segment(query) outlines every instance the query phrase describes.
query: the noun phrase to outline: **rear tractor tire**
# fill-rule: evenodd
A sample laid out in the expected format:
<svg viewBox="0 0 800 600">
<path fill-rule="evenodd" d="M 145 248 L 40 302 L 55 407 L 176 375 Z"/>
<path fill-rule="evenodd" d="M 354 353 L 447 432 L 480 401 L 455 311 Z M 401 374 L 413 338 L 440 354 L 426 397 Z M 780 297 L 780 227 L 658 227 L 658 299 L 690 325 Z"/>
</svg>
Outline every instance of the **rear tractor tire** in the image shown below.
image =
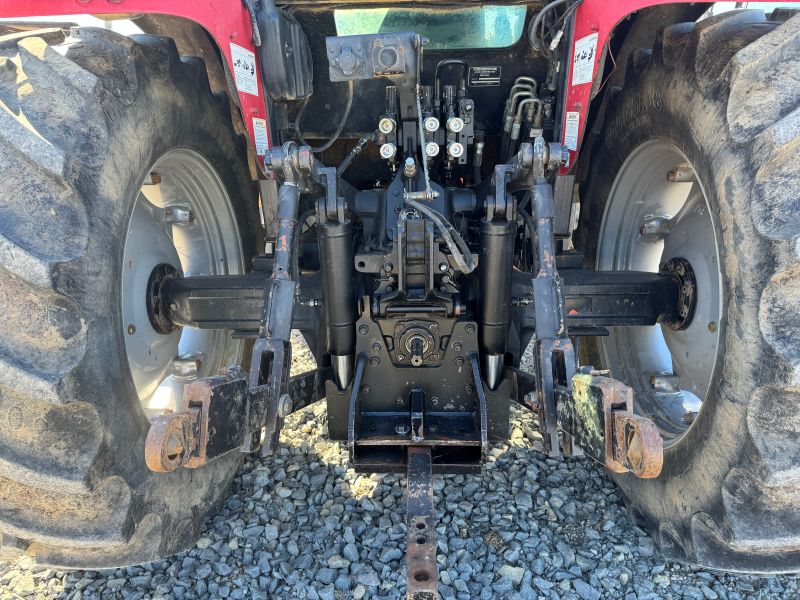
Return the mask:
<svg viewBox="0 0 800 600">
<path fill-rule="evenodd" d="M 156 332 L 147 315 L 144 289 L 154 268 L 163 263 L 185 273 L 242 273 L 259 239 L 256 193 L 247 165 L 245 140 L 233 130 L 228 96 L 212 92 L 201 60 L 180 57 L 172 40 L 153 36 L 125 37 L 103 29 L 80 28 L 61 41 L 34 36 L 0 42 L 0 522 L 0 558 L 27 555 L 38 563 L 66 567 L 95 568 L 145 563 L 193 545 L 206 515 L 222 501 L 241 458 L 236 452 L 199 469 L 156 474 L 146 469 L 144 444 L 151 416 L 176 405 L 186 378 L 203 376 L 241 359 L 246 349 L 226 333 L 190 331 Z"/>
<path fill-rule="evenodd" d="M 800 14 L 780 10 L 766 18 L 761 10 L 727 12 L 698 22 L 673 25 L 664 30 L 650 50 L 639 50 L 630 59 L 623 87 L 609 101 L 604 134 L 592 153 L 581 224 L 585 253 L 598 269 L 659 270 L 669 259 L 686 259 L 696 278 L 696 305 L 691 323 L 681 332 L 662 326 L 621 329 L 587 344 L 582 361 L 602 366 L 634 388 L 634 405 L 660 427 L 665 441 L 664 468 L 658 479 L 644 480 L 628 475 L 615 476 L 632 509 L 656 540 L 665 556 L 720 570 L 762 572 L 800 572 L 800 224 Z"/>
</svg>

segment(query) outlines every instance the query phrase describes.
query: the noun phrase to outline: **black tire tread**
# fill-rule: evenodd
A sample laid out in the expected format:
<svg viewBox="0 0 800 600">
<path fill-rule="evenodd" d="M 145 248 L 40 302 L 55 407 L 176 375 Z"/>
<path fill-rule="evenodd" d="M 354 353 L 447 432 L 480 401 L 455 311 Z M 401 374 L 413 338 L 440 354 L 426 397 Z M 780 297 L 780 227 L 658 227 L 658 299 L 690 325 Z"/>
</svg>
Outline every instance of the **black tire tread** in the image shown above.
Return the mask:
<svg viewBox="0 0 800 600">
<path fill-rule="evenodd" d="M 102 407 L 81 397 L 90 390 L 80 389 L 69 376 L 84 359 L 92 337 L 80 307 L 71 299 L 70 267 L 83 257 L 91 227 L 90 208 L 74 183 L 77 170 L 99 169 L 108 153 L 110 135 L 107 127 L 135 101 L 147 78 L 193 80 L 197 94 L 190 101 L 211 90 L 202 60 L 181 58 L 172 39 L 146 35 L 126 37 L 101 29 L 79 28 L 55 47 L 34 34 L 14 37 L 14 48 L 0 40 L 0 170 L 5 176 L 0 188 L 0 311 L 5 316 L 0 324 L 0 557 L 7 558 L 25 553 L 39 563 L 61 566 L 102 567 L 146 562 L 186 547 L 197 533 L 204 512 L 216 502 L 208 489 L 196 500 L 179 491 L 167 502 L 192 506 L 200 502 L 202 512 L 189 519 L 162 514 L 170 505 L 151 500 L 165 494 L 169 482 L 143 482 L 140 492 L 114 467 L 115 455 L 109 448 Z M 216 496 L 226 488 L 230 477 L 222 467 L 210 470 L 208 485 Z M 226 95 L 211 96 L 212 105 L 231 114 Z M 135 497 L 137 493 L 152 499 L 145 503 Z"/>
<path fill-rule="evenodd" d="M 694 513 L 686 523 L 643 521 L 653 532 L 665 556 L 723 570 L 750 572 L 797 572 L 800 566 L 800 420 L 800 258 L 796 241 L 800 236 L 800 160 L 800 13 L 782 10 L 767 18 L 760 9 L 728 12 L 692 23 L 678 23 L 661 31 L 646 64 L 646 52 L 637 53 L 629 62 L 624 87 L 614 101 L 615 107 L 627 93 L 636 99 L 658 88 L 659 82 L 679 80 L 702 94 L 707 101 L 691 127 L 726 127 L 729 148 L 713 148 L 710 160 L 721 170 L 744 164 L 746 172 L 727 179 L 729 196 L 744 197 L 751 224 L 725 222 L 733 239 L 762 256 L 752 259 L 764 261 L 753 274 L 764 282 L 760 296 L 736 298 L 751 307 L 764 350 L 755 355 L 747 345 L 754 327 L 749 323 L 730 323 L 735 333 L 728 336 L 726 354 L 742 359 L 741 369 L 725 368 L 724 386 L 733 389 L 753 389 L 752 398 L 746 399 L 744 408 L 731 407 L 722 419 L 730 425 L 743 414 L 737 425 L 719 433 L 721 446 L 742 447 L 738 455 L 731 458 L 712 508 Z M 625 127 L 630 114 L 622 111 L 608 120 L 607 131 Z M 583 231 L 586 255 L 593 256 L 597 245 L 591 231 Z M 602 215 L 596 205 L 586 209 L 585 222 L 598 222 Z M 754 361 L 770 361 L 767 382 Z M 730 269 L 751 269 L 750 265 L 730 265 Z"/>
</svg>

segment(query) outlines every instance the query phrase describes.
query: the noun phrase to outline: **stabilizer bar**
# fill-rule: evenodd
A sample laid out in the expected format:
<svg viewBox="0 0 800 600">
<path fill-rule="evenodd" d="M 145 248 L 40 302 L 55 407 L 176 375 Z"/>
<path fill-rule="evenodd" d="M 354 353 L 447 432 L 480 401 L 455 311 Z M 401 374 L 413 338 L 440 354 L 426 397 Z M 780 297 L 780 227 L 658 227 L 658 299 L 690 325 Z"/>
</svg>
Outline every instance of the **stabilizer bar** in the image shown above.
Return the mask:
<svg viewBox="0 0 800 600">
<path fill-rule="evenodd" d="M 598 272 L 586 269 L 565 269 L 560 271 L 565 309 L 565 321 L 569 333 L 588 327 L 631 326 L 651 325 L 668 321 L 677 313 L 681 286 L 672 276 L 653 273 L 622 271 Z M 166 307 L 167 318 L 174 324 L 202 329 L 221 329 L 236 330 L 242 335 L 256 336 L 260 322 L 265 281 L 263 272 L 252 272 L 245 275 L 185 277 L 166 279 L 162 286 L 162 306 Z M 313 329 L 323 302 L 321 276 L 317 273 L 300 275 L 300 297 L 295 302 L 292 329 Z M 513 287 L 514 303 L 523 307 L 533 320 L 531 280 L 536 274 L 514 271 Z"/>
</svg>

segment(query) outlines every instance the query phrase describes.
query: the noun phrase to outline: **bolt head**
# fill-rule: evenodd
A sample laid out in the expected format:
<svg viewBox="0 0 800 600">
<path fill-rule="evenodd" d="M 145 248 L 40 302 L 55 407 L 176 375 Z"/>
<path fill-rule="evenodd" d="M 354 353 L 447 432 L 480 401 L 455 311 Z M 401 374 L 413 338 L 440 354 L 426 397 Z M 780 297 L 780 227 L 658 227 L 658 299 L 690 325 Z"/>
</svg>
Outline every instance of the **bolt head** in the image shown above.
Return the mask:
<svg viewBox="0 0 800 600">
<path fill-rule="evenodd" d="M 278 409 L 278 414 L 281 419 L 286 418 L 292 412 L 293 404 L 291 398 L 288 394 L 284 394 L 279 398 Z"/>
<path fill-rule="evenodd" d="M 439 271 L 442 272 L 446 272 L 448 269 L 448 264 L 445 262 L 443 262 L 439 264 Z"/>
<path fill-rule="evenodd" d="M 358 330 L 360 334 L 365 335 L 369 332 L 369 327 L 366 325 L 360 325 Z"/>
</svg>

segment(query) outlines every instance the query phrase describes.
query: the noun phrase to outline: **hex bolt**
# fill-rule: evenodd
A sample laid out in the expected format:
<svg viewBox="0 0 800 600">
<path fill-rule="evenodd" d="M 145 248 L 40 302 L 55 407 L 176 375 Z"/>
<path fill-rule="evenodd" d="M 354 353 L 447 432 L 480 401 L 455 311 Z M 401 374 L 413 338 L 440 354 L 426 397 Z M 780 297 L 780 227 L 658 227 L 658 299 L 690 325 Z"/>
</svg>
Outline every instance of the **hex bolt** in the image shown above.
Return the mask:
<svg viewBox="0 0 800 600">
<path fill-rule="evenodd" d="M 462 346 L 460 342 L 454 342 L 453 347 L 454 351 L 459 352 L 462 350 Z"/>
<path fill-rule="evenodd" d="M 372 350 L 375 352 L 379 352 L 381 349 L 381 344 L 377 342 L 376 342 L 372 344 Z"/>
<path fill-rule="evenodd" d="M 407 435 L 410 429 L 409 426 L 405 425 L 399 425 L 395 427 L 395 432 L 400 435 Z"/>
<path fill-rule="evenodd" d="M 193 213 L 188 204 L 175 203 L 165 207 L 165 222 L 169 224 L 178 225 L 183 225 L 192 223 L 195 219 L 194 213 Z"/>
<path fill-rule="evenodd" d="M 652 374 L 649 378 L 650 385 L 658 392 L 669 393 L 675 393 L 681 391 L 679 379 L 675 374 Z"/>
<path fill-rule="evenodd" d="M 459 356 L 455 358 L 455 364 L 460 367 L 463 366 L 465 361 L 463 357 Z"/>
<path fill-rule="evenodd" d="M 284 394 L 279 398 L 278 409 L 278 416 L 282 419 L 287 417 L 292 412 L 293 404 L 291 398 L 288 394 Z"/>
<path fill-rule="evenodd" d="M 409 178 L 415 177 L 416 171 L 416 162 L 413 157 L 409 157 L 405 159 L 404 168 L 404 175 Z"/>
<path fill-rule="evenodd" d="M 716 322 L 714 321 L 710 321 L 707 326 L 709 331 L 713 333 L 714 332 L 716 332 L 718 327 Z"/>
<path fill-rule="evenodd" d="M 369 328 L 367 325 L 363 324 L 361 325 L 360 325 L 358 329 L 360 334 L 365 335 L 369 332 Z"/>
<path fill-rule="evenodd" d="M 467 394 L 471 394 L 474 393 L 474 388 L 471 384 L 467 384 L 464 389 Z"/>
<path fill-rule="evenodd" d="M 164 455 L 171 461 L 175 460 L 183 453 L 185 446 L 185 439 L 181 432 L 176 430 L 171 432 L 164 444 Z"/>
<path fill-rule="evenodd" d="M 362 386 L 360 391 L 361 391 L 362 394 L 368 394 L 371 392 L 371 388 L 370 386 L 365 384 L 365 385 Z"/>
<path fill-rule="evenodd" d="M 379 366 L 380 362 L 380 358 L 376 356 L 374 356 L 370 358 L 370 365 L 374 367 L 375 367 Z"/>
<path fill-rule="evenodd" d="M 448 264 L 445 262 L 443 262 L 439 264 L 439 271 L 442 272 L 446 272 L 448 269 Z"/>
<path fill-rule="evenodd" d="M 467 324 L 465 328 L 466 333 L 471 334 L 473 334 L 475 331 L 475 326 L 472 324 Z"/>
<path fill-rule="evenodd" d="M 131 335 L 135 334 L 136 330 L 136 329 L 135 325 L 131 324 L 129 324 L 127 328 L 127 332 L 130 336 Z"/>
<path fill-rule="evenodd" d="M 693 169 L 688 165 L 681 165 L 667 172 L 667 180 L 670 182 L 696 182 L 696 175 Z"/>
<path fill-rule="evenodd" d="M 180 355 L 174 358 L 172 364 L 173 375 L 177 377 L 191 378 L 196 377 L 200 368 L 201 368 L 204 356 L 202 352 L 194 352 Z"/>
<path fill-rule="evenodd" d="M 640 236 L 646 241 L 655 242 L 662 240 L 669 234 L 670 228 L 670 218 L 665 216 L 653 216 L 646 219 L 640 227 L 639 232 Z"/>
</svg>

